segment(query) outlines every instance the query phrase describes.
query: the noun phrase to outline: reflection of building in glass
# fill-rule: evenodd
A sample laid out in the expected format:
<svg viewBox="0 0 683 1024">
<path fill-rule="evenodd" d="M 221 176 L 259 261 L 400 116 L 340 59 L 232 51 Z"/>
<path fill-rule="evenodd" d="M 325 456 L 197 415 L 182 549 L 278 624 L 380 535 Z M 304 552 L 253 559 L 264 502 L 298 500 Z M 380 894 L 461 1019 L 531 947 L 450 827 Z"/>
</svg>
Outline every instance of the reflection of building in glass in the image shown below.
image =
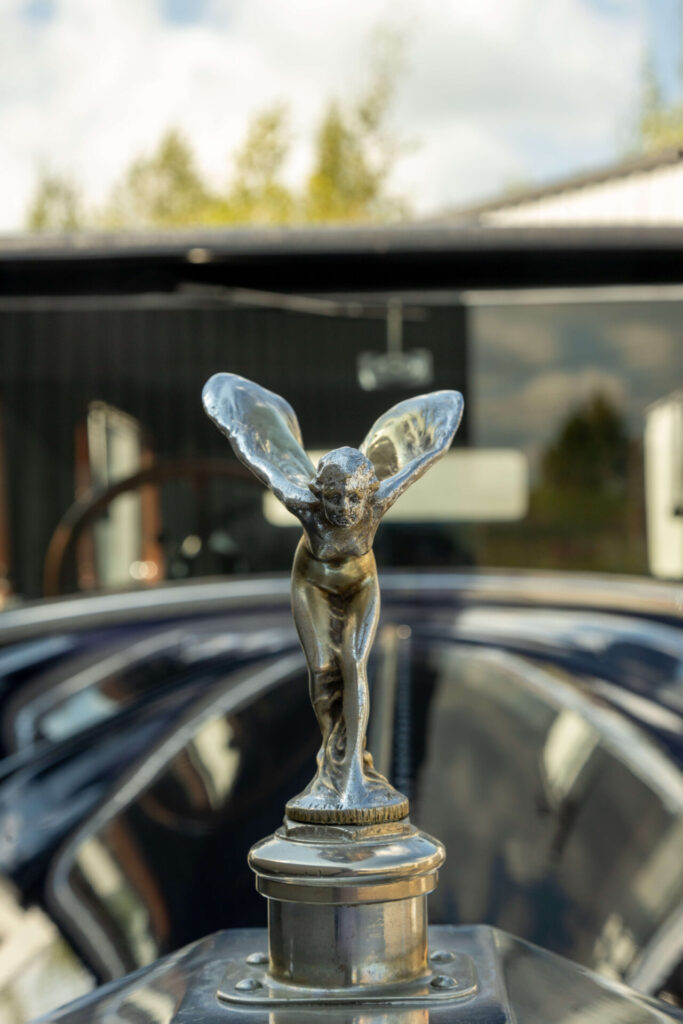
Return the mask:
<svg viewBox="0 0 683 1024">
<path fill-rule="evenodd" d="M 543 296 L 536 292 L 524 298 L 508 291 L 489 300 L 479 294 L 467 314 L 473 401 L 471 437 L 475 446 L 509 445 L 519 449 L 529 458 L 531 486 L 529 513 L 522 523 L 477 528 L 477 560 L 486 564 L 628 572 L 649 572 L 646 544 L 643 430 L 647 406 L 671 390 L 671 382 L 683 378 L 683 351 L 680 345 L 683 304 L 666 288 L 628 299 L 621 293 L 603 295 L 584 289 L 571 295 Z"/>
</svg>

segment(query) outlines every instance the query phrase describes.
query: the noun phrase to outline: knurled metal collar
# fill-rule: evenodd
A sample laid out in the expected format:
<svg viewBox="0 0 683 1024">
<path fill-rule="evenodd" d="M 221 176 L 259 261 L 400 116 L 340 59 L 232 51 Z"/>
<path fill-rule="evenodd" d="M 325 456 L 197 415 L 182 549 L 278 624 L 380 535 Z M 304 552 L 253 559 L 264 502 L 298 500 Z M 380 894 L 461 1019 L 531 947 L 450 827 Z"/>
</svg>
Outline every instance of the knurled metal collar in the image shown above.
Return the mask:
<svg viewBox="0 0 683 1024">
<path fill-rule="evenodd" d="M 426 894 L 436 887 L 439 868 L 445 860 L 445 848 L 440 842 L 406 822 L 376 826 L 305 826 L 285 819 L 285 824 L 274 834 L 255 844 L 249 854 L 249 864 L 256 876 L 257 889 L 265 896 L 284 901 L 334 905 L 382 902 Z"/>
</svg>

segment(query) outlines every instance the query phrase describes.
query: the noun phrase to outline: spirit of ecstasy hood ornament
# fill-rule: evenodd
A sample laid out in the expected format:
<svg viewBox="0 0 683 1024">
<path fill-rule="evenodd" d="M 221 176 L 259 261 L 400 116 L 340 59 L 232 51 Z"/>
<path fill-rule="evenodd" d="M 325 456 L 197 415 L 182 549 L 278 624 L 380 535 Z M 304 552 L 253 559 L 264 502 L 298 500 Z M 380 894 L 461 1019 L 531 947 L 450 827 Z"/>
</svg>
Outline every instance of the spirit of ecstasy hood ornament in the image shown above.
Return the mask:
<svg viewBox="0 0 683 1024">
<path fill-rule="evenodd" d="M 241 377 L 224 373 L 213 376 L 203 388 L 203 402 L 208 415 L 229 440 L 236 454 L 301 523 L 304 532 L 294 556 L 291 606 L 308 667 L 311 700 L 322 734 L 316 773 L 306 789 L 287 803 L 283 826 L 253 846 L 248 856 L 258 889 L 268 900 L 268 956 L 248 962 L 229 962 L 217 995 L 226 1004 L 269 1006 L 397 999 L 410 1002 L 463 996 L 477 989 L 471 960 L 442 949 L 443 973 L 434 976 L 428 963 L 427 896 L 435 887 L 445 854 L 442 844 L 410 824 L 408 800 L 375 769 L 365 743 L 370 703 L 366 667 L 379 615 L 379 587 L 372 545 L 380 520 L 402 492 L 448 450 L 461 418 L 464 400 L 457 391 L 443 391 L 399 403 L 378 419 L 358 449 L 346 447 L 327 453 L 315 468 L 305 452 L 296 415 L 286 400 Z"/>
<path fill-rule="evenodd" d="M 308 665 L 311 701 L 323 736 L 315 776 L 303 792 L 289 801 L 285 812 L 292 821 L 334 824 L 373 824 L 399 820 L 408 816 L 408 801 L 374 768 L 371 754 L 365 749 L 369 702 L 366 667 L 379 615 L 379 587 L 372 545 L 380 520 L 401 494 L 448 450 L 462 416 L 463 400 L 459 391 L 441 391 L 400 402 L 377 420 L 358 449 L 344 446 L 323 456 L 316 470 L 305 451 L 296 414 L 284 399 L 250 381 L 234 374 L 218 373 L 205 384 L 202 398 L 207 414 L 229 440 L 235 453 L 301 523 L 304 532 L 295 553 L 292 574 L 292 606 L 294 619 Z"/>
</svg>

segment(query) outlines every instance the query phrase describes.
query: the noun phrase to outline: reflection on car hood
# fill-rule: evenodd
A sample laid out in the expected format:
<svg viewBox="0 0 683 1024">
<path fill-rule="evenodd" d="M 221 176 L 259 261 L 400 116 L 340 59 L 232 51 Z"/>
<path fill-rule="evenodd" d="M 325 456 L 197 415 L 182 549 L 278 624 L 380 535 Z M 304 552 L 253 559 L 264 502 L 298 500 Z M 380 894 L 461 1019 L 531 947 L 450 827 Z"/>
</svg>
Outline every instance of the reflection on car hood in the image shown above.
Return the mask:
<svg viewBox="0 0 683 1024">
<path fill-rule="evenodd" d="M 655 989 L 683 954 L 678 926 L 683 880 L 679 851 L 683 842 L 683 640 L 675 588 L 629 580 L 610 589 L 607 580 L 536 574 L 396 574 L 384 580 L 382 618 L 370 666 L 373 708 L 368 740 L 379 768 L 410 796 L 413 821 L 445 839 L 449 855 L 430 913 L 435 922 L 489 921 L 611 975 Z M 28 610 L 16 609 L 0 628 L 0 719 L 5 758 L 0 764 L 0 866 L 27 898 L 42 901 L 87 964 L 101 978 L 116 977 L 219 927 L 261 924 L 264 911 L 246 866 L 246 849 L 279 821 L 286 798 L 306 785 L 320 737 L 308 701 L 304 664 L 291 620 L 286 579 L 262 579 L 162 588 L 159 592 L 56 602 L 41 607 L 38 626 Z"/>
</svg>

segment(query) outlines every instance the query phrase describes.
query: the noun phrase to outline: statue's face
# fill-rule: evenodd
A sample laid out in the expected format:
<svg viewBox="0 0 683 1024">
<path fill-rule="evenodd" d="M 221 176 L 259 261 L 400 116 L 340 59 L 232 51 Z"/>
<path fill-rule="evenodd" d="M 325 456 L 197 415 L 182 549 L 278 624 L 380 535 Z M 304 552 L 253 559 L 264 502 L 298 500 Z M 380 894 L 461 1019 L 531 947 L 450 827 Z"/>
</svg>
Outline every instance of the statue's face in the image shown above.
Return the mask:
<svg viewBox="0 0 683 1024">
<path fill-rule="evenodd" d="M 366 495 L 363 487 L 350 477 L 345 480 L 338 480 L 326 484 L 321 494 L 322 503 L 325 516 L 332 525 L 344 528 L 353 526 L 359 523 L 365 511 Z"/>
</svg>

